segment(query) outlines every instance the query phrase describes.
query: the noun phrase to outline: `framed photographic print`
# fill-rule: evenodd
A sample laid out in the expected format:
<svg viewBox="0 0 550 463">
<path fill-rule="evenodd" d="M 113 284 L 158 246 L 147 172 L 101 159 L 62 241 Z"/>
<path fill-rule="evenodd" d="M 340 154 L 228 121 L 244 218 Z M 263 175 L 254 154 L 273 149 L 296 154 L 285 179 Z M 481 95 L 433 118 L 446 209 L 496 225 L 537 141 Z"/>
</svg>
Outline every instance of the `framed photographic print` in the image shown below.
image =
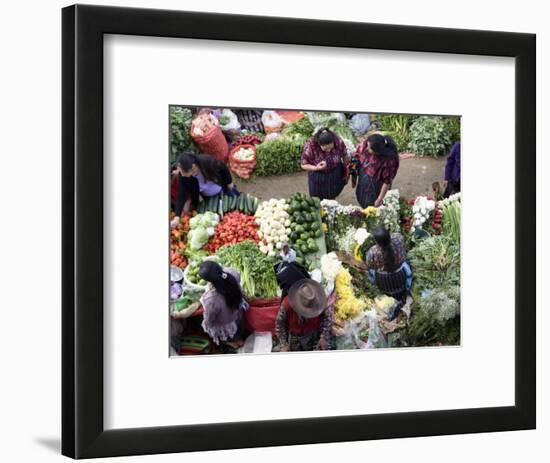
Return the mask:
<svg viewBox="0 0 550 463">
<path fill-rule="evenodd" d="M 62 454 L 82 458 L 528 429 L 535 428 L 535 35 L 526 34 L 77 5 L 63 9 L 63 399 Z"/>
</svg>

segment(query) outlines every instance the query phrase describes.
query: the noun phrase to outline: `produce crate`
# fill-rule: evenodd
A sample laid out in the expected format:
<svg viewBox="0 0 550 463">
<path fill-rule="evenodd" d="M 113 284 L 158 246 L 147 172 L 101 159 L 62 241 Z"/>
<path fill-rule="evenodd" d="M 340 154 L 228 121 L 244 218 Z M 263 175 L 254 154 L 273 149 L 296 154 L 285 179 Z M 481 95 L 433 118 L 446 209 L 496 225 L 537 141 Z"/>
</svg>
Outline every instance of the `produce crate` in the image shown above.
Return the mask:
<svg viewBox="0 0 550 463">
<path fill-rule="evenodd" d="M 181 342 L 180 355 L 195 355 L 203 353 L 210 345 L 209 339 L 201 336 L 195 335 L 185 336 L 181 338 Z"/>
</svg>

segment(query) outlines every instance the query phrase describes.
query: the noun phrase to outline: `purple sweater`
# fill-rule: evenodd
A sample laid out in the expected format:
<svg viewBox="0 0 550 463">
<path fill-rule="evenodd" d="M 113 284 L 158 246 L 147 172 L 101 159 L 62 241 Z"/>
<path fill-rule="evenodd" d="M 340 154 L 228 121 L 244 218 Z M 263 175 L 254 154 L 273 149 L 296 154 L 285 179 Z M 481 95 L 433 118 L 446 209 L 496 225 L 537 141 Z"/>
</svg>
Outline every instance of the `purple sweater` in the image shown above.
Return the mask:
<svg viewBox="0 0 550 463">
<path fill-rule="evenodd" d="M 232 310 L 226 303 L 222 295 L 217 292 L 215 288 L 211 286 L 203 295 L 200 301 L 204 309 L 202 328 L 213 340 L 215 344 L 219 345 L 221 341 L 230 341 L 235 337 L 239 329 L 239 325 L 243 323 L 244 311 L 248 309 L 248 303 L 243 299 L 240 307 L 236 310 Z M 240 275 L 236 269 L 224 267 L 223 271 L 231 275 L 240 283 Z"/>
<path fill-rule="evenodd" d="M 444 179 L 447 181 L 460 182 L 460 142 L 456 142 L 453 146 L 449 155 L 446 162 L 445 173 Z"/>
</svg>

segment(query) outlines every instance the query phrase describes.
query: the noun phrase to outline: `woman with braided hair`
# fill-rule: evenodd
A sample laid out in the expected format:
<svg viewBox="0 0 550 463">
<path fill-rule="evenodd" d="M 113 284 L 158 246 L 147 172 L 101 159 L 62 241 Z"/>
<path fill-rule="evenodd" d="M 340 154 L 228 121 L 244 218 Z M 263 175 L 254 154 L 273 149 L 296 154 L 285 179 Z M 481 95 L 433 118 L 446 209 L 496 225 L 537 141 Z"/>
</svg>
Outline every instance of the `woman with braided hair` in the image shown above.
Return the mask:
<svg viewBox="0 0 550 463">
<path fill-rule="evenodd" d="M 202 328 L 213 340 L 216 346 L 223 342 L 233 348 L 240 347 L 243 343 L 244 312 L 249 306 L 243 296 L 240 285 L 240 275 L 235 269 L 222 267 L 214 261 L 206 260 L 201 265 L 199 271 L 200 277 L 209 283 L 207 288 L 200 301 L 204 309 Z"/>
<path fill-rule="evenodd" d="M 387 192 L 390 188 L 399 168 L 399 157 L 396 145 L 394 141 L 391 137 L 378 134 L 371 134 L 359 147 L 354 158 L 355 164 L 359 166 L 359 180 L 356 189 L 356 196 L 361 207 L 373 206 L 378 207 L 382 204 L 384 198 Z"/>
<path fill-rule="evenodd" d="M 347 181 L 347 166 L 348 162 L 346 146 L 340 137 L 326 127 L 319 129 L 313 137 L 307 141 L 304 147 L 301 159 L 301 167 L 308 172 L 308 183 L 309 195 L 317 197 L 321 199 L 334 199 L 341 193 Z"/>
<path fill-rule="evenodd" d="M 373 232 L 373 236 L 376 244 L 368 250 L 365 259 L 366 264 L 371 282 L 375 284 L 381 292 L 394 298 L 399 302 L 394 308 L 388 318 L 391 320 L 397 316 L 400 309 L 404 304 L 412 285 L 412 271 L 407 261 L 407 252 L 403 236 L 399 233 L 394 233 L 390 235 L 389 231 L 383 226 L 379 226 Z"/>
</svg>

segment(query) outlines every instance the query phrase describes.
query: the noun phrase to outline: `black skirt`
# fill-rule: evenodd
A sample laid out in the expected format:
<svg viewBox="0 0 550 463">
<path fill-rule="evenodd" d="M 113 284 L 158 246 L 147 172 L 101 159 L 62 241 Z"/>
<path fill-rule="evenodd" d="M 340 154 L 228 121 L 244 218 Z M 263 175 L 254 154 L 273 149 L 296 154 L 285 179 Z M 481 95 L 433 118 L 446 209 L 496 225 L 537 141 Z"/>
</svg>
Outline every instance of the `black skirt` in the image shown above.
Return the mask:
<svg viewBox="0 0 550 463">
<path fill-rule="evenodd" d="M 344 167 L 341 162 L 338 166 L 331 170 L 327 171 L 310 171 L 308 174 L 308 183 L 309 195 L 319 197 L 321 200 L 326 199 L 335 199 L 342 191 L 345 185 L 344 178 Z"/>
<path fill-rule="evenodd" d="M 365 208 L 369 206 L 373 206 L 375 201 L 379 194 L 382 186 L 382 182 L 378 182 L 368 175 L 363 172 L 360 176 L 358 184 L 356 188 L 356 197 L 361 207 Z"/>
</svg>

